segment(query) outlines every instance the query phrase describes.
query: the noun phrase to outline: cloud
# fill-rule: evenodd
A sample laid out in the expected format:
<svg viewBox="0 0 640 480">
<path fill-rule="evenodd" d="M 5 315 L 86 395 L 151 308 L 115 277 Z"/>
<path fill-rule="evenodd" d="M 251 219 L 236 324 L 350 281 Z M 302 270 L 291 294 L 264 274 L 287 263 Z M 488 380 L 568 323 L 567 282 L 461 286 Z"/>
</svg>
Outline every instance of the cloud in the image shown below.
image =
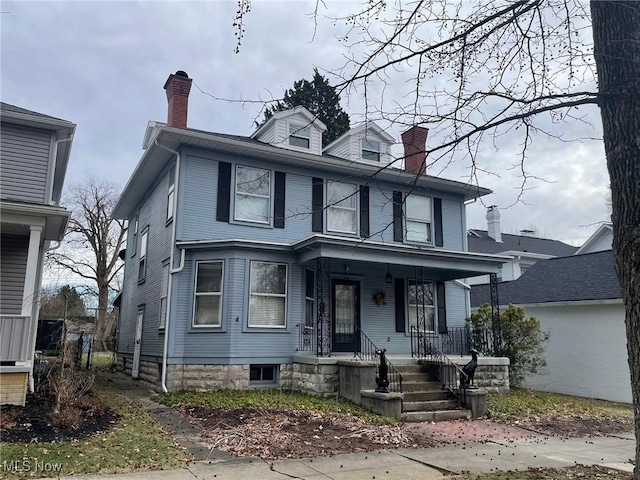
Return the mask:
<svg viewBox="0 0 640 480">
<path fill-rule="evenodd" d="M 329 4 L 330 10 L 322 10 L 317 31 L 310 16 L 316 2 L 253 2 L 253 10 L 246 18 L 246 30 L 240 53 L 235 55 L 234 16 L 237 2 L 3 2 L 1 43 L 3 101 L 72 121 L 78 124 L 66 184 L 80 183 L 89 174 L 124 185 L 141 156 L 141 142 L 148 120 L 166 120 L 166 100 L 163 85 L 169 74 L 184 69 L 195 82 L 190 98 L 189 125 L 195 128 L 245 135 L 252 133 L 254 119 L 259 115 L 260 105 L 228 102 L 211 98 L 249 99 L 278 97 L 298 79 L 311 76 L 314 67 L 334 71 L 344 64 L 348 52 L 337 38 L 345 29 L 344 23 L 332 21 L 328 16 L 339 16 L 356 5 L 355 1 Z M 526 165 L 530 173 L 551 183 L 533 179 L 523 202 L 502 213 L 504 228 L 514 230 L 534 225 L 556 238 L 585 239 L 592 231 L 579 226 L 606 219 L 605 193 L 608 184 L 602 147 L 597 141 L 583 144 L 551 142 L 537 137 Z M 494 175 L 480 174 L 481 184 L 496 191 L 485 202 L 506 207 L 517 197 L 518 175 L 508 168 L 517 162 L 518 143 L 516 138 L 505 138 L 497 150 L 489 144 L 480 160 Z M 584 112 L 596 129 L 590 129 L 578 121 L 549 125 L 569 137 L 598 136 L 599 117 L 596 110 Z M 404 102 L 402 96 L 410 86 L 399 81 L 388 85 L 374 84 L 368 92 L 372 101 Z M 361 88 L 342 100 L 354 120 L 365 111 Z M 457 160 L 441 174 L 450 179 L 467 180 L 469 172 L 468 162 Z M 484 207 L 479 203 L 469 206 L 468 226 L 484 226 Z M 397 140 L 402 128 L 381 122 Z"/>
</svg>

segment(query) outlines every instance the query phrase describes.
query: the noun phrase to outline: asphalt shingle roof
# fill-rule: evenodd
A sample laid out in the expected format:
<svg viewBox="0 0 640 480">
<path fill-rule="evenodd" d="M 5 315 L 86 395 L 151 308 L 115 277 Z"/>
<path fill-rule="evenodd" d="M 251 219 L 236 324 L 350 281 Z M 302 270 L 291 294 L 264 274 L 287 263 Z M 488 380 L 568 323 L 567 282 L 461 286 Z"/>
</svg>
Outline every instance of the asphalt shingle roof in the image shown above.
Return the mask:
<svg viewBox="0 0 640 480">
<path fill-rule="evenodd" d="M 613 266 L 612 250 L 550 259 L 539 261 L 517 280 L 498 283 L 499 304 L 504 305 L 510 303 L 519 304 L 618 299 L 622 298 L 619 282 Z M 471 306 L 476 307 L 484 303 L 490 303 L 490 294 L 489 285 L 478 285 L 471 288 Z"/>
<path fill-rule="evenodd" d="M 494 254 L 509 251 L 517 251 L 550 255 L 558 257 L 572 255 L 577 251 L 577 248 L 557 240 L 546 239 L 521 235 L 505 234 L 501 234 L 502 242 L 497 242 L 489 236 L 487 230 L 480 230 L 472 229 L 468 235 L 468 250 L 472 252 Z"/>
<path fill-rule="evenodd" d="M 0 112 L 9 112 L 30 115 L 38 117 L 51 119 L 66 122 L 68 121 L 60 118 L 47 115 L 37 112 L 26 109 L 2 102 L 0 102 Z"/>
</svg>

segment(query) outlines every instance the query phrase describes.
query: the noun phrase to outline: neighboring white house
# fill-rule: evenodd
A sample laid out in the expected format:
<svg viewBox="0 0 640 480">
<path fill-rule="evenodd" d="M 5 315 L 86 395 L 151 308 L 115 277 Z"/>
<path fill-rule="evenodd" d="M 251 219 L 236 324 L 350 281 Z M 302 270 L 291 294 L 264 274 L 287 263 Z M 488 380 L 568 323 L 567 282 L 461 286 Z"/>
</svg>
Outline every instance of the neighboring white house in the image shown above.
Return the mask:
<svg viewBox="0 0 640 480">
<path fill-rule="evenodd" d="M 581 254 L 598 252 L 599 251 L 611 250 L 613 243 L 613 231 L 612 224 L 608 223 L 604 223 L 592 234 L 590 238 L 586 240 L 584 244 L 576 251 L 575 255 Z"/>
<path fill-rule="evenodd" d="M 533 230 L 521 230 L 519 235 L 501 233 L 500 214 L 498 207 L 492 206 L 487 209 L 487 230 L 470 229 L 467 234 L 468 251 L 472 252 L 497 254 L 510 256 L 511 260 L 502 265 L 498 274 L 498 281 L 510 281 L 518 278 L 538 261 L 552 258 L 565 256 L 574 254 L 578 248 L 557 240 L 538 238 Z M 490 278 L 486 275 L 468 279 L 468 285 L 488 284 Z"/>
<path fill-rule="evenodd" d="M 525 386 L 532 389 L 621 402 L 632 402 L 624 317 L 624 310 L 619 283 L 613 267 L 612 250 L 608 250 L 551 259 L 536 264 L 518 280 L 498 283 L 499 302 L 502 308 L 511 303 L 525 308 L 527 316 L 535 316 L 540 322 L 543 330 L 551 333 L 546 350 L 547 374 L 526 377 Z M 490 300 L 489 285 L 476 285 L 471 289 L 471 304 L 474 309 Z"/>
</svg>

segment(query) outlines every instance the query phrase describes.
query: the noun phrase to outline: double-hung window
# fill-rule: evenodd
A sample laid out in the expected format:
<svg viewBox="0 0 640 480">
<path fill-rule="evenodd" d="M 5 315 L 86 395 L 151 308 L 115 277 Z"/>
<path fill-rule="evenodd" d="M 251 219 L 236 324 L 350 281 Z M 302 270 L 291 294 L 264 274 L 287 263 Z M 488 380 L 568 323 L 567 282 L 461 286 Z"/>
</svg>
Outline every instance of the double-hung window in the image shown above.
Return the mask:
<svg viewBox="0 0 640 480">
<path fill-rule="evenodd" d="M 306 268 L 305 273 L 305 318 L 304 323 L 305 327 L 310 328 L 314 325 L 314 316 L 315 310 L 314 306 L 315 302 L 315 271 Z"/>
<path fill-rule="evenodd" d="M 406 236 L 406 241 L 410 242 L 427 243 L 432 243 L 431 227 L 432 223 L 431 219 L 432 217 L 431 198 L 417 195 L 407 195 L 405 199 L 405 214 Z"/>
<path fill-rule="evenodd" d="M 357 194 L 358 190 L 357 185 L 332 181 L 327 181 L 326 229 L 329 231 L 344 233 L 357 233 Z"/>
<path fill-rule="evenodd" d="M 380 160 L 380 142 L 366 139 L 362 139 L 361 143 L 362 157 L 363 160 L 379 162 Z"/>
<path fill-rule="evenodd" d="M 175 165 L 170 170 L 168 174 L 168 179 L 169 185 L 167 197 L 167 222 L 172 221 L 174 212 L 175 180 Z"/>
<path fill-rule="evenodd" d="M 143 282 L 146 277 L 147 256 L 148 238 L 148 228 L 147 226 L 141 234 L 140 243 L 140 251 L 139 264 L 138 281 Z"/>
<path fill-rule="evenodd" d="M 235 220 L 257 223 L 269 224 L 271 209 L 271 171 L 263 169 L 238 165 L 236 168 L 235 187 L 235 212 L 234 216 Z"/>
<path fill-rule="evenodd" d="M 139 218 L 137 213 L 136 215 L 132 222 L 133 229 L 132 230 L 132 238 L 131 253 L 131 257 L 135 256 L 137 249 L 138 232 L 139 224 Z"/>
<path fill-rule="evenodd" d="M 223 268 L 224 264 L 221 260 L 212 262 L 198 262 L 196 269 L 196 281 L 193 325 L 196 327 L 202 326 L 207 327 L 221 327 L 223 280 Z"/>
<path fill-rule="evenodd" d="M 250 275 L 250 299 L 249 304 L 248 327 L 282 328 L 286 327 L 287 269 L 287 264 L 252 261 Z"/>
<path fill-rule="evenodd" d="M 169 284 L 169 263 L 164 263 L 162 267 L 161 295 L 160 300 L 160 309 L 159 328 L 164 329 L 166 324 L 167 312 L 168 282 Z"/>
<path fill-rule="evenodd" d="M 308 149 L 310 148 L 310 129 L 309 125 L 301 125 L 290 123 L 289 126 L 289 145 L 292 146 Z"/>
<path fill-rule="evenodd" d="M 421 331 L 434 331 L 434 313 L 433 286 L 433 282 L 421 282 L 410 281 L 408 287 L 408 308 L 409 326 L 418 328 Z M 424 320 L 424 326 L 422 323 Z"/>
</svg>

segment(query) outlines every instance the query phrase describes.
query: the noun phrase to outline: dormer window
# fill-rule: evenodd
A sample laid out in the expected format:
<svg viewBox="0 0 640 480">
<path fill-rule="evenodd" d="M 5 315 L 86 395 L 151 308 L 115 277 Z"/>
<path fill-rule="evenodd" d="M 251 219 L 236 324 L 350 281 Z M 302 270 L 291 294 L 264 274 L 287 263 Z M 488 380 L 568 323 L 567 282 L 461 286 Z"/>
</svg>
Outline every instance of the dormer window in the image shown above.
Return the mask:
<svg viewBox="0 0 640 480">
<path fill-rule="evenodd" d="M 364 160 L 378 162 L 380 161 L 380 142 L 364 139 L 362 139 L 361 143 L 362 155 L 362 159 Z"/>
<path fill-rule="evenodd" d="M 310 129 L 309 125 L 298 125 L 290 122 L 289 127 L 289 145 L 291 146 L 303 148 L 308 149 L 310 148 Z"/>
</svg>

